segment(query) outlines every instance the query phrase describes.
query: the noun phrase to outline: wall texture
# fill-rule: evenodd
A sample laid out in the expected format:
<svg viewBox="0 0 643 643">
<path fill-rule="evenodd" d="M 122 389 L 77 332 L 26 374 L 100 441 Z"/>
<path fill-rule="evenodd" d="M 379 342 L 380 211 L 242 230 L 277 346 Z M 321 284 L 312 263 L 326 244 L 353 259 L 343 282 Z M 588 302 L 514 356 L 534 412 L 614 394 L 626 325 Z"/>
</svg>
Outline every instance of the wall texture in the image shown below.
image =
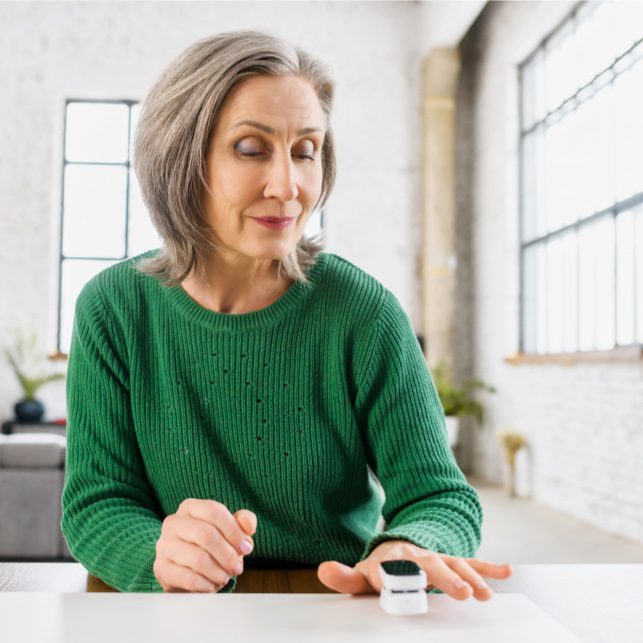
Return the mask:
<svg viewBox="0 0 643 643">
<path fill-rule="evenodd" d="M 320 55 L 333 67 L 338 85 L 333 123 L 338 153 L 338 176 L 335 190 L 327 209 L 328 250 L 346 257 L 379 279 L 396 294 L 419 329 L 419 283 L 415 271 L 420 239 L 420 140 L 416 133 L 420 125 L 420 29 L 418 3 L 348 3 L 88 2 L 0 3 L 0 144 L 4 152 L 0 157 L 0 237 L 4 251 L 0 255 L 0 347 L 6 343 L 8 329 L 32 323 L 49 352 L 54 348 L 56 323 L 63 109 L 65 97 L 122 98 L 142 99 L 163 68 L 186 47 L 205 35 L 228 30 L 256 28 L 272 31 Z M 0 418 L 9 417 L 21 391 L 4 361 L 0 359 Z M 45 386 L 40 395 L 52 417 L 65 415 L 64 381 Z"/>
<path fill-rule="evenodd" d="M 461 291 L 462 314 L 460 331 L 463 342 L 459 362 L 462 369 L 498 387 L 498 393 L 481 395 L 488 411 L 484 428 L 473 431 L 473 450 L 469 455 L 474 470 L 485 478 L 500 481 L 502 468 L 500 453 L 493 434 L 498 429 L 513 428 L 525 434 L 531 445 L 522 462 L 531 467 L 525 483 L 531 483 L 535 500 L 616 533 L 643 542 L 643 394 L 643 362 L 605 364 L 549 365 L 508 365 L 502 358 L 518 350 L 518 133 L 517 66 L 574 6 L 569 2 L 496 2 L 488 4 L 462 43 L 463 69 L 460 90 L 459 192 Z"/>
</svg>

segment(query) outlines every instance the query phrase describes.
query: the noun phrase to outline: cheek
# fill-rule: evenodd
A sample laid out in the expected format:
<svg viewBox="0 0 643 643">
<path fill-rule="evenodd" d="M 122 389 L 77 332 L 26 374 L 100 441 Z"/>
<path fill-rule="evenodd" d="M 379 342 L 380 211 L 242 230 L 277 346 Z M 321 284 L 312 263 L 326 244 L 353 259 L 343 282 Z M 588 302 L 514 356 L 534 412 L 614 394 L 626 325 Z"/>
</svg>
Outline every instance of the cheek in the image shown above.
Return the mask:
<svg viewBox="0 0 643 643">
<path fill-rule="evenodd" d="M 217 196 L 217 200 L 224 208 L 245 207 L 257 198 L 259 192 L 260 177 L 255 169 L 247 167 L 242 168 L 235 164 L 220 163 L 212 176 L 211 186 L 213 193 Z"/>
<path fill-rule="evenodd" d="M 313 207 L 318 200 L 321 194 L 323 178 L 321 165 L 319 165 L 304 178 L 304 186 L 307 197 L 310 202 L 308 207 Z"/>
</svg>

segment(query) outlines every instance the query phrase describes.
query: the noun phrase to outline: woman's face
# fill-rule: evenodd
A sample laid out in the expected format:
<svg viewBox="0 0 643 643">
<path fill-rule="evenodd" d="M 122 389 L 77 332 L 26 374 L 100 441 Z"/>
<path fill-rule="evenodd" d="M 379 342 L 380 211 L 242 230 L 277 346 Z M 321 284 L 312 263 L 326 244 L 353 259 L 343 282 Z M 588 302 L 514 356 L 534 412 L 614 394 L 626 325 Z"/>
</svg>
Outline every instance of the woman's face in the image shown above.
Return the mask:
<svg viewBox="0 0 643 643">
<path fill-rule="evenodd" d="M 211 139 L 207 157 L 207 176 L 210 193 L 203 192 L 203 211 L 214 233 L 219 246 L 253 259 L 278 259 L 288 255 L 301 237 L 312 210 L 320 197 L 322 186 L 322 167 L 321 152 L 325 131 L 325 117 L 314 89 L 307 81 L 293 76 L 282 77 L 256 76 L 244 80 L 231 91 L 225 101 Z M 270 227 L 261 224 L 257 219 L 262 217 L 276 218 L 281 225 Z"/>
</svg>

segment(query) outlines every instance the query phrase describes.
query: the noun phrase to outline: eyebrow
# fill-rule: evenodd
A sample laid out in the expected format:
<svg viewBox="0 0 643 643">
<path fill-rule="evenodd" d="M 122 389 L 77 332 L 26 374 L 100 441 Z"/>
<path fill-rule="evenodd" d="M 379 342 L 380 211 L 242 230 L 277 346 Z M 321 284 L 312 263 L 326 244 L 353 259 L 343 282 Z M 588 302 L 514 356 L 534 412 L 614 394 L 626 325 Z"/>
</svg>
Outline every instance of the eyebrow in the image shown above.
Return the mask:
<svg viewBox="0 0 643 643">
<path fill-rule="evenodd" d="M 238 122 L 230 128 L 230 131 L 235 129 L 241 126 L 246 125 L 256 128 L 266 133 L 273 135 L 276 133 L 274 129 L 266 125 L 256 121 L 250 120 L 243 120 Z M 297 134 L 300 136 L 303 135 L 316 132 L 322 132 L 321 128 L 315 127 L 307 127 L 299 130 Z"/>
</svg>

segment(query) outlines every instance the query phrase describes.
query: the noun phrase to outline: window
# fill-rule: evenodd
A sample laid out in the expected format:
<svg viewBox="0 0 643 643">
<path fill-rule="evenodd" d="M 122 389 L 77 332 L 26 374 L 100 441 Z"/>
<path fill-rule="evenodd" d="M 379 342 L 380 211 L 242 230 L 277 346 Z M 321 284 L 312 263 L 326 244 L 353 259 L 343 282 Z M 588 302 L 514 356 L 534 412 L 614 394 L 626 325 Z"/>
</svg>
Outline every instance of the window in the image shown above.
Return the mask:
<svg viewBox="0 0 643 643">
<path fill-rule="evenodd" d="M 581 5 L 520 67 L 520 252 L 521 290 L 520 353 L 562 353 L 613 349 L 620 346 L 643 344 L 643 3 L 588 2 Z"/>
<path fill-rule="evenodd" d="M 69 351 L 76 298 L 85 283 L 96 274 L 114 263 L 161 245 L 142 200 L 135 174 L 131 166 L 132 143 L 140 109 L 136 101 L 122 100 L 107 101 L 67 100 L 65 109 L 59 278 L 57 349 L 65 354 Z"/>
<path fill-rule="evenodd" d="M 58 306 L 57 349 L 59 353 L 68 354 L 70 346 L 76 300 L 85 283 L 98 273 L 113 264 L 162 245 L 162 241 L 154 228 L 142 198 L 136 176 L 131 166 L 132 146 L 141 105 L 132 100 L 68 100 L 66 104 L 64 134 Z M 323 213 L 317 211 L 308 223 L 305 234 L 312 236 L 323 230 Z"/>
</svg>

